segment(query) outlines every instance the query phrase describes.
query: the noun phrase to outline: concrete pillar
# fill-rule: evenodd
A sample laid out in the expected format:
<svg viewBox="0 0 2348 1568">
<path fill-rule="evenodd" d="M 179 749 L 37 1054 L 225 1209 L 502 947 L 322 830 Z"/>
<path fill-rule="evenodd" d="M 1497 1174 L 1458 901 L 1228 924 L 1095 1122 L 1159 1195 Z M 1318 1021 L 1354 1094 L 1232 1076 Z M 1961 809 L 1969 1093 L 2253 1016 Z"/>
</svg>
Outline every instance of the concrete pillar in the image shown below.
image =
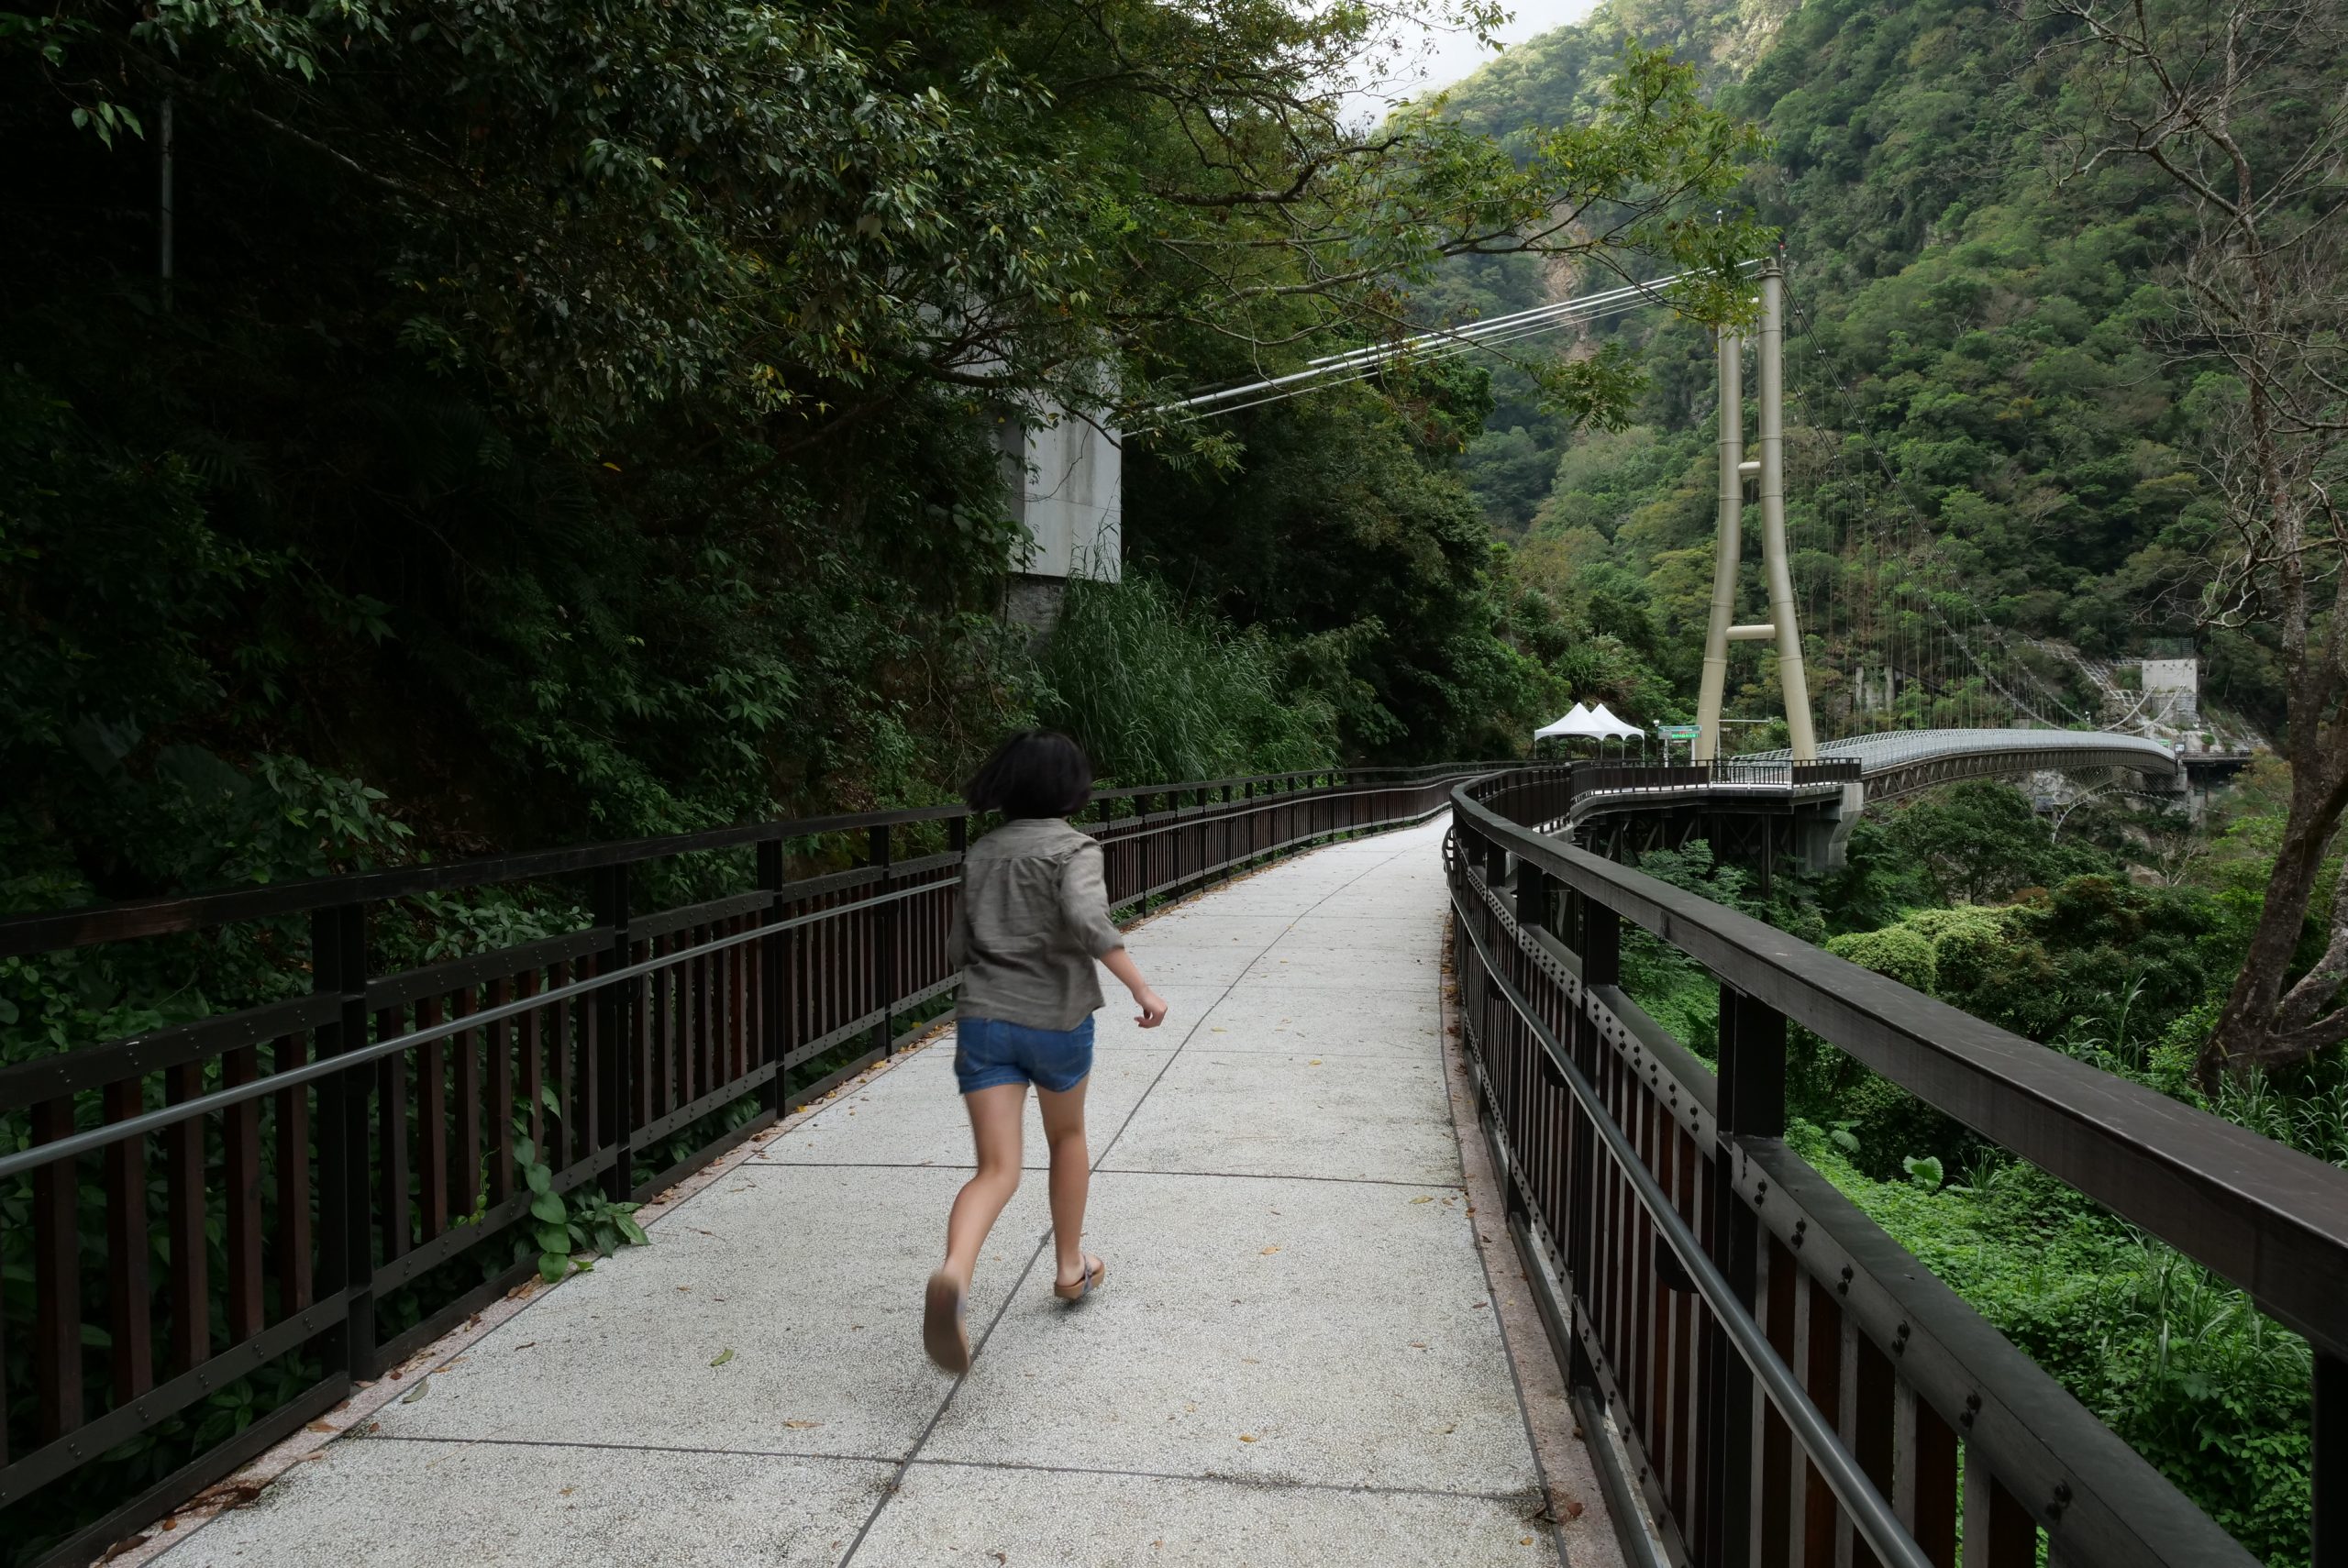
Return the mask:
<svg viewBox="0 0 2348 1568">
<path fill-rule="evenodd" d="M 1762 314 L 1759 355 L 1759 491 L 1763 525 L 1764 563 L 1778 657 L 1791 756 L 1795 761 L 1815 760 L 1817 750 L 1791 581 L 1784 520 L 1783 488 L 1783 392 L 1784 279 L 1779 264 L 1772 258 L 1761 268 Z"/>
<path fill-rule="evenodd" d="M 1721 756 L 1721 720 L 1726 679 L 1729 628 L 1733 620 L 1734 600 L 1741 561 L 1741 521 L 1743 481 L 1742 339 L 1733 330 L 1722 330 L 1718 338 L 1718 532 L 1714 578 L 1701 673 L 1697 720 L 1700 733 L 1690 750 L 1693 762 L 1710 762 Z"/>
</svg>

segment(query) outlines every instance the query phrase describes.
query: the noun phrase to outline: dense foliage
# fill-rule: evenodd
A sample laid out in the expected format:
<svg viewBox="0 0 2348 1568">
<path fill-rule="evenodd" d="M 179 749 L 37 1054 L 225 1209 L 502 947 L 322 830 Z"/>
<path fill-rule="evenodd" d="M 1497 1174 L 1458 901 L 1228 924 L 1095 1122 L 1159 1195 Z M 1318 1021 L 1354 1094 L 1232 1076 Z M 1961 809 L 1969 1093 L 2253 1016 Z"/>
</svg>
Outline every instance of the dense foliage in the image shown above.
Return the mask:
<svg viewBox="0 0 2348 1568">
<path fill-rule="evenodd" d="M 2078 128 L 2078 51 L 2042 55 L 2045 34 L 1969 0 L 1917 0 L 1893 6 L 1820 0 L 1785 14 L 1614 0 L 1584 29 L 1537 41 L 1461 84 L 1452 112 L 1498 134 L 1583 99 L 1600 77 L 1605 42 L 1625 31 L 1677 48 L 1708 74 L 1721 105 L 1755 118 L 1774 138 L 1774 156 L 1754 188 L 1764 215 L 1783 226 L 1789 282 L 1789 522 L 1822 719 L 1832 732 L 1907 722 L 2004 722 L 2021 705 L 2056 722 L 2093 710 L 2077 679 L 2038 646 L 2055 642 L 2094 659 L 2143 651 L 2147 639 L 2192 634 L 2194 562 L 2216 516 L 2202 439 L 2223 388 L 2164 353 L 2152 330 L 2173 311 L 2171 264 L 2189 226 L 2165 181 L 2121 161 L 2075 175 L 2048 144 Z M 1652 626 L 1662 667 L 1678 680 L 1699 647 L 1709 586 L 1713 465 L 1710 347 L 1698 328 L 1648 313 L 1593 326 L 1590 339 L 1636 342 L 1654 374 L 1623 431 L 1577 430 L 1543 411 L 1533 381 L 1513 370 L 1499 374 L 1501 412 L 1467 456 L 1472 481 L 1493 525 L 1528 542 L 1523 557 L 1551 593 L 1572 604 L 1603 594 Z M 2204 696 L 2271 724 L 2281 716 L 2273 642 L 2254 626 L 2206 634 Z M 1447 279 L 1443 304 L 1495 313 L 1585 281 L 1545 277 L 1524 259 L 1501 259 Z M 1900 671 L 1900 705 L 1859 698 L 1859 671 Z M 1748 717 L 1764 715 L 1766 660 L 1742 666 Z"/>
</svg>

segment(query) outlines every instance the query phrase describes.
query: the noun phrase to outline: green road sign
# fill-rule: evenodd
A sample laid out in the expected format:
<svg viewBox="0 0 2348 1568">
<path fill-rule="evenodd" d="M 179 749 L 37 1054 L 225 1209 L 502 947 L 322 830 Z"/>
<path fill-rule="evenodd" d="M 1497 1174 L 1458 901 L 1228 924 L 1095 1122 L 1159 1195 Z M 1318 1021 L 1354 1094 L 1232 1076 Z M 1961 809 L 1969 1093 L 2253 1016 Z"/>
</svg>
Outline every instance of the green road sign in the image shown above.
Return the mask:
<svg viewBox="0 0 2348 1568">
<path fill-rule="evenodd" d="M 1700 737 L 1700 727 L 1694 725 L 1662 725 L 1657 728 L 1661 737 L 1668 740 L 1689 741 Z"/>
</svg>

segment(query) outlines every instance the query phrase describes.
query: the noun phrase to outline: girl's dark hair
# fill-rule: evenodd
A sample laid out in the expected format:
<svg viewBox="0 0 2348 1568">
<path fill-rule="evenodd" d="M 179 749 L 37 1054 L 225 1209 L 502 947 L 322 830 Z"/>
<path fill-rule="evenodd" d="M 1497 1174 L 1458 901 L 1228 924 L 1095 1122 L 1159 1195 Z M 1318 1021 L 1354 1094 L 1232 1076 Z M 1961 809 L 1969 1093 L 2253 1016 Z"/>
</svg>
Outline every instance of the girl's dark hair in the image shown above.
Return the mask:
<svg viewBox="0 0 2348 1568">
<path fill-rule="evenodd" d="M 1065 735 L 1047 730 L 1017 733 L 1005 741 L 964 786 L 963 796 L 974 810 L 997 812 L 1011 819 L 1066 816 L 1078 811 L 1090 801 L 1093 777 L 1091 764 L 1076 743 Z"/>
</svg>

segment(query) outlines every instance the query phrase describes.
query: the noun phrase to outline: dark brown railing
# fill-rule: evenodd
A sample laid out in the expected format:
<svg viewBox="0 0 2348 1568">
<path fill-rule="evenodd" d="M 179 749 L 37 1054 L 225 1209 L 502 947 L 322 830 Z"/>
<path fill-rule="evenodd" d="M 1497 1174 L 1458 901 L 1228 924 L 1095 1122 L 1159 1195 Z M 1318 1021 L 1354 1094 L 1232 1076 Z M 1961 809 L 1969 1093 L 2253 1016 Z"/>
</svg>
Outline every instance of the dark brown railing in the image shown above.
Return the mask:
<svg viewBox="0 0 2348 1568">
<path fill-rule="evenodd" d="M 2313 1345 L 2315 1568 L 2348 1566 L 2348 1174 L 2146 1089 L 2048 1051 L 1749 919 L 1537 832 L 1567 817 L 1577 789 L 1566 769 L 1525 769 L 1461 788 L 1448 852 L 1462 1018 L 1509 1210 L 1587 1431 L 1616 1430 L 1630 1460 L 1617 1485 L 1641 1493 L 1671 1562 L 1718 1568 L 1753 1564 L 1955 1566 L 1960 1537 L 1966 1568 L 2034 1568 L 2040 1559 L 2074 1568 L 2251 1564 L 2250 1554 L 1789 1149 L 1783 1141 L 1789 1020 L 2230 1280 Z M 1718 1076 L 1651 1021 L 1621 990 L 1621 934 L 1627 921 L 1704 965 L 1720 981 Z M 1638 1517 L 1627 1494 L 1615 1499 L 1617 1520 Z"/>
<path fill-rule="evenodd" d="M 555 1194 L 593 1187 L 615 1199 L 648 1197 L 906 1042 L 956 986 L 947 952 L 969 816 L 957 806 L 744 827 L 0 921 L 0 958 L 267 922 L 290 934 L 287 970 L 308 969 L 308 991 L 126 1039 L 90 1042 L 0 1072 L 0 1223 L 29 1232 L 30 1288 L 0 1291 L 0 1347 L 8 1349 L 0 1458 L 0 1519 L 25 1518 L 19 1505 L 263 1370 L 296 1377 L 301 1392 L 80 1527 L 40 1560 L 72 1562 L 138 1527 L 309 1419 L 526 1276 L 532 1190 L 512 1154 L 512 1119 L 537 1143 Z M 1446 805 L 1451 785 L 1501 764 L 1298 774 L 1102 791 L 1085 823 L 1103 840 L 1112 900 L 1135 910 L 1305 845 L 1425 819 Z M 370 922 L 437 892 L 519 884 L 560 888 L 591 915 L 583 929 L 394 975 L 370 973 Z M 656 911 L 637 908 L 652 872 L 711 852 L 735 852 L 741 889 Z M 382 1332 L 376 1307 L 395 1293 L 415 1322 Z M 857 856 L 861 863 L 814 875 L 792 871 Z"/>
</svg>

